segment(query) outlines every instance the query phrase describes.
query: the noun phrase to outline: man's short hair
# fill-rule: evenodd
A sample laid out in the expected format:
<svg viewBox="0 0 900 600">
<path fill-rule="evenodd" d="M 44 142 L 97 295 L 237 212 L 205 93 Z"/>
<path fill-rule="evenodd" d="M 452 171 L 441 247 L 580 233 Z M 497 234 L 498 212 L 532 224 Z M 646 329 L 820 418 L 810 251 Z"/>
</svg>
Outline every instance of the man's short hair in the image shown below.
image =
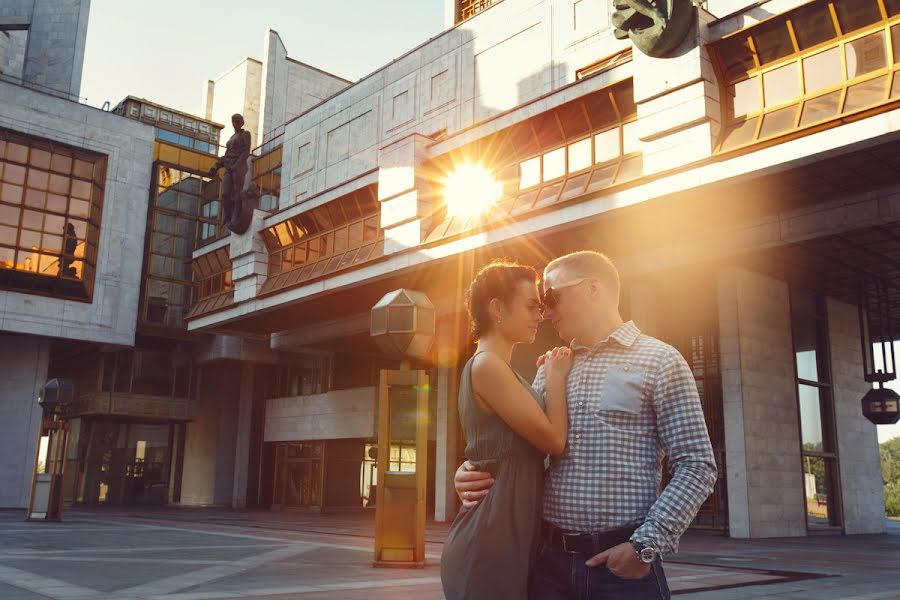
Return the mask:
<svg viewBox="0 0 900 600">
<path fill-rule="evenodd" d="M 602 284 L 615 293 L 615 297 L 619 298 L 621 286 L 618 270 L 613 263 L 605 254 L 594 251 L 579 251 L 559 257 L 548 263 L 544 270 L 545 275 L 551 271 L 565 269 L 572 278 L 583 277 L 596 277 Z"/>
</svg>

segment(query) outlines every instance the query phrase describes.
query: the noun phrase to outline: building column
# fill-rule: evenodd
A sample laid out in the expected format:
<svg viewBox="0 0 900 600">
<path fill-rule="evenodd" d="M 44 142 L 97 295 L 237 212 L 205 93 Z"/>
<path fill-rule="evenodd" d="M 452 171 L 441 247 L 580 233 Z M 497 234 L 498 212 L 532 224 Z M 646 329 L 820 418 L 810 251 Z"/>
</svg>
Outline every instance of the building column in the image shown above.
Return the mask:
<svg viewBox="0 0 900 600">
<path fill-rule="evenodd" d="M 644 174 L 651 174 L 676 168 L 711 156 L 720 130 L 720 105 L 719 90 L 714 70 L 706 46 L 708 39 L 708 24 L 714 17 L 702 9 L 697 11 L 697 17 L 683 43 L 665 58 L 652 58 L 635 49 L 633 56 L 634 74 L 634 97 L 639 118 L 637 126 L 642 147 Z"/>
<path fill-rule="evenodd" d="M 253 404 L 254 376 L 254 365 L 244 362 L 241 366 L 241 380 L 237 411 L 237 433 L 235 449 L 232 507 L 240 509 L 246 508 L 247 502 L 247 496 L 251 424 Z"/>
<path fill-rule="evenodd" d="M 34 461 L 40 426 L 41 410 L 37 403 L 37 398 L 48 376 L 50 342 L 44 338 L 22 335 L 0 335 L 0 388 L 0 480 L 0 508 L 26 508 L 29 500 L 33 473 Z"/>
<path fill-rule="evenodd" d="M 427 196 L 428 184 L 422 176 L 420 165 L 427 159 L 427 144 L 432 140 L 419 134 L 411 134 L 381 149 L 379 154 L 378 199 L 381 204 L 381 227 L 384 231 L 384 254 L 387 255 L 420 245 L 426 236 L 431 217 L 431 203 Z"/>
<path fill-rule="evenodd" d="M 884 491 L 876 426 L 863 416 L 860 399 L 873 387 L 864 380 L 857 307 L 829 298 L 827 304 L 833 395 L 844 530 L 845 534 L 885 533 Z"/>
<path fill-rule="evenodd" d="M 443 324 L 438 327 L 437 343 L 438 348 L 437 405 L 436 416 L 435 505 L 435 521 L 444 522 L 454 520 L 457 510 L 457 499 L 453 483 L 454 475 L 458 465 L 458 401 L 458 341 L 454 328 L 448 324 Z"/>
<path fill-rule="evenodd" d="M 267 214 L 264 210 L 254 209 L 250 226 L 244 234 L 240 235 L 232 233 L 230 236 L 229 253 L 232 263 L 232 277 L 234 288 L 234 300 L 236 304 L 255 298 L 266 279 L 268 268 L 268 252 L 262 237 L 259 233 L 263 228 L 263 221 Z"/>
<path fill-rule="evenodd" d="M 718 272 L 718 303 L 728 499 L 730 537 L 743 538 L 805 536 L 807 532 L 799 434 L 799 415 L 795 375 L 788 283 L 736 267 Z"/>
</svg>

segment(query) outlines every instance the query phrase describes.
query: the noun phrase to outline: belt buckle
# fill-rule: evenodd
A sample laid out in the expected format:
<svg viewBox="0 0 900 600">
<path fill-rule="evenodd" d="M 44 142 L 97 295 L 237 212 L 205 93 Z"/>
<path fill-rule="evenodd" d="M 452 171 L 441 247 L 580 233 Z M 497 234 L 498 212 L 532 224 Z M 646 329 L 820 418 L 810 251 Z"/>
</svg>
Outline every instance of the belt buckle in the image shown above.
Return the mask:
<svg viewBox="0 0 900 600">
<path fill-rule="evenodd" d="M 582 536 L 584 534 L 578 533 L 571 533 L 567 534 L 563 533 L 561 536 L 563 548 L 564 552 L 571 553 L 575 554 L 580 552 L 579 550 L 575 550 L 569 549 L 569 538 L 574 542 L 578 541 Z"/>
</svg>

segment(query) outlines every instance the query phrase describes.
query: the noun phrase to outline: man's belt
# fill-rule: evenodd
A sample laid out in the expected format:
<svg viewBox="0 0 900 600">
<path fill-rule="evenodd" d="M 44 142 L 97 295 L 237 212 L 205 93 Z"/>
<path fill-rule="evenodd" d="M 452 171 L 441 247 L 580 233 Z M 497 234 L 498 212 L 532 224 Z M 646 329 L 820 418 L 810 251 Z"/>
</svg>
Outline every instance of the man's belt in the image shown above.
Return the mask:
<svg viewBox="0 0 900 600">
<path fill-rule="evenodd" d="M 595 555 L 615 546 L 629 541 L 636 528 L 635 526 L 631 526 L 599 532 L 590 533 L 565 530 L 559 528 L 546 521 L 542 521 L 542 538 L 545 544 L 552 548 L 566 552 Z"/>
</svg>

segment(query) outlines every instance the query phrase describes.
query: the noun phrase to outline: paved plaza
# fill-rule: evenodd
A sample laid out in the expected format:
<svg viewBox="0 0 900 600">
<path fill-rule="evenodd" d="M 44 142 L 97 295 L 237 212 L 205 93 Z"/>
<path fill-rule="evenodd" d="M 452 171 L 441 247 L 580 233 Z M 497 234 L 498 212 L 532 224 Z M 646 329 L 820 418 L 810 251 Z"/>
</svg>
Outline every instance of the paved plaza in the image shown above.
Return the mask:
<svg viewBox="0 0 900 600">
<path fill-rule="evenodd" d="M 438 563 L 446 524 L 428 524 L 426 569 L 372 569 L 373 523 L 371 515 L 324 515 L 290 512 L 166 509 L 142 510 L 67 510 L 62 523 L 25 523 L 23 511 L 0 511 L 0 599 L 5 600 L 204 600 L 253 598 L 263 600 L 338 598 L 345 599 L 442 599 Z M 680 553 L 665 565 L 673 593 L 681 598 L 724 600 L 759 598 L 873 600 L 900 597 L 900 522 L 889 522 L 889 535 L 744 541 L 691 532 L 683 540 Z"/>
</svg>

